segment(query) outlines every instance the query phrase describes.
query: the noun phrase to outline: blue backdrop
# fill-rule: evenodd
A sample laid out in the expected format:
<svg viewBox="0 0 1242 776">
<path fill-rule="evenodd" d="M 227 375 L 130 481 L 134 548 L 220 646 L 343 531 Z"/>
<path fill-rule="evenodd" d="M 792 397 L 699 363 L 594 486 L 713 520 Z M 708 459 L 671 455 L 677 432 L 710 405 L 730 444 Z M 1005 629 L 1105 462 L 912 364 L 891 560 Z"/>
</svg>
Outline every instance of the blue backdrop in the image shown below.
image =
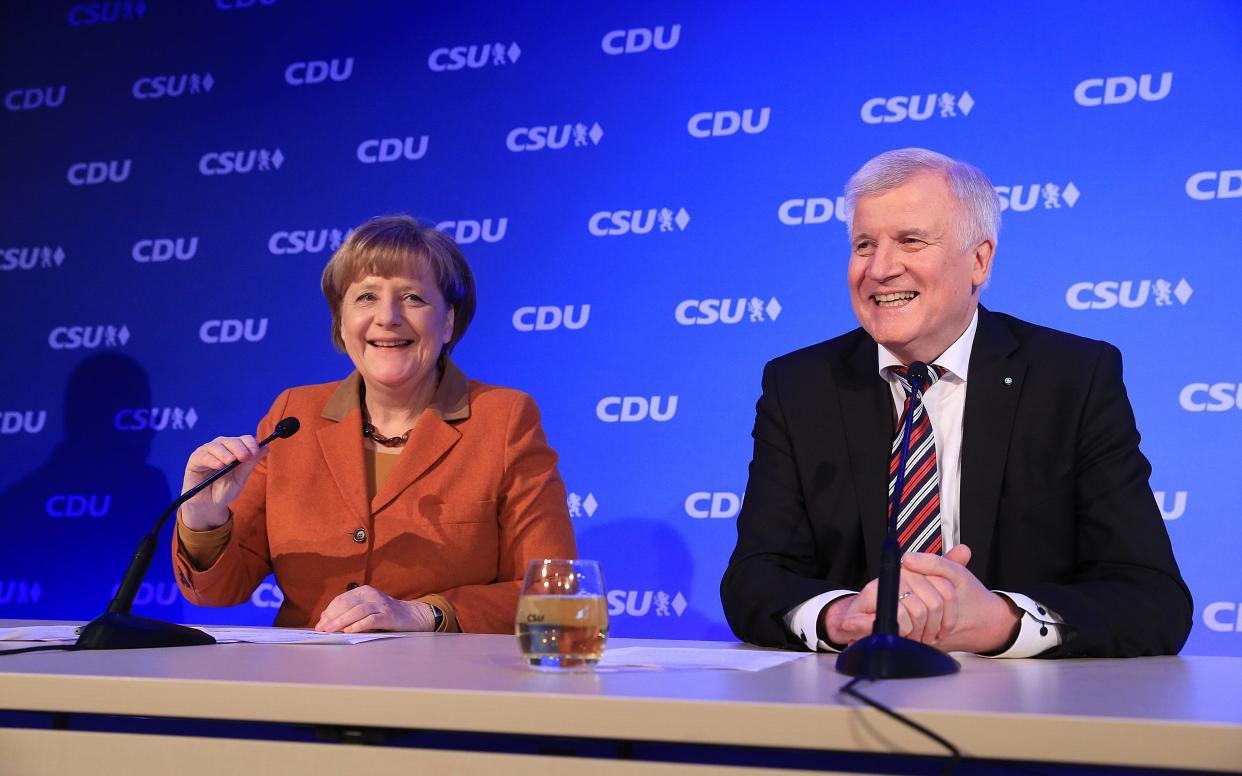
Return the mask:
<svg viewBox="0 0 1242 776">
<path fill-rule="evenodd" d="M 180 486 L 186 455 L 205 439 L 251 431 L 281 388 L 343 377 L 350 364 L 332 349 L 318 275 L 347 229 L 378 213 L 411 212 L 456 235 L 479 276 L 479 315 L 456 355 L 469 376 L 533 393 L 560 459 L 583 555 L 603 560 L 615 635 L 728 638 L 717 594 L 745 481 L 761 367 L 767 359 L 855 327 L 844 280 L 848 249 L 838 196 L 849 173 L 878 151 L 919 144 L 978 164 L 994 180 L 1006 208 L 987 306 L 1119 345 L 1158 499 L 1197 607 L 1187 654 L 1242 654 L 1242 585 L 1234 553 L 1240 487 L 1229 439 L 1242 433 L 1239 304 L 1223 283 L 1242 254 L 1242 8 L 1235 2 L 1067 2 L 997 10 L 994 3 L 953 3 L 948 10 L 903 3 L 553 4 L 124 0 L 7 6 L 1 26 L 0 277 L 6 304 L 0 416 L 1 617 L 88 617 L 102 610 L 140 535 Z M 270 583 L 234 610 L 198 610 L 179 599 L 163 550 L 139 598 L 139 612 L 176 621 L 269 623 L 281 595 Z"/>
</svg>

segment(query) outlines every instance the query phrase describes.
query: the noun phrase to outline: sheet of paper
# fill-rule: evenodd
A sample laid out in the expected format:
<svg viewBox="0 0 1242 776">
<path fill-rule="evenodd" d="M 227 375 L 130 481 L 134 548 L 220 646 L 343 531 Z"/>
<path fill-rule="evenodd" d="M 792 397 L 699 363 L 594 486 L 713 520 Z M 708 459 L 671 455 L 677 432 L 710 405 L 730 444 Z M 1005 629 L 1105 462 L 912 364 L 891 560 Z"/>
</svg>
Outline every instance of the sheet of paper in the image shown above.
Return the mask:
<svg viewBox="0 0 1242 776">
<path fill-rule="evenodd" d="M 759 671 L 813 655 L 808 652 L 793 652 L 746 649 L 665 648 L 655 647 L 623 647 L 614 649 L 607 649 L 599 663 L 600 667 L 635 667 L 689 669 L 717 669 L 751 671 Z"/>
<path fill-rule="evenodd" d="M 338 633 L 320 633 L 313 630 L 257 627 L 200 627 L 199 629 L 213 636 L 220 643 L 307 644 L 355 644 L 379 639 L 403 637 L 412 634 L 388 632 L 348 634 Z M 76 641 L 81 626 L 67 625 L 38 625 L 0 628 L 0 641 Z"/>
</svg>

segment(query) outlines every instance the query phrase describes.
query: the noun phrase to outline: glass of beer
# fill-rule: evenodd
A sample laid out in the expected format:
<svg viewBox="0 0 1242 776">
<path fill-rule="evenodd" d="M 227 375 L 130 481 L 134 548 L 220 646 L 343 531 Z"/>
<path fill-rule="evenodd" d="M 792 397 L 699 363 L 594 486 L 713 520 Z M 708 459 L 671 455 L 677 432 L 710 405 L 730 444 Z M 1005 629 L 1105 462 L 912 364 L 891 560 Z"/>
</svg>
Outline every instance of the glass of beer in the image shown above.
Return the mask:
<svg viewBox="0 0 1242 776">
<path fill-rule="evenodd" d="M 608 614 L 599 562 L 587 560 L 536 559 L 529 561 L 520 594 L 515 626 L 521 652 L 528 665 L 539 670 L 583 670 L 592 668 L 602 656 L 608 630 Z"/>
</svg>

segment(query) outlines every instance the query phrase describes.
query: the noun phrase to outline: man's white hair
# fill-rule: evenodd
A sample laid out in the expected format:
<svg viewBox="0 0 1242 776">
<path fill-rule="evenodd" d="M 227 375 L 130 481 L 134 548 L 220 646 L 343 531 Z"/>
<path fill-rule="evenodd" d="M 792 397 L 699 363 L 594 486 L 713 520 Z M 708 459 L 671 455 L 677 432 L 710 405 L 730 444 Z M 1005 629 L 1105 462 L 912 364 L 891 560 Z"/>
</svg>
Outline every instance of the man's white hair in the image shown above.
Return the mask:
<svg viewBox="0 0 1242 776">
<path fill-rule="evenodd" d="M 851 242 L 853 238 L 852 218 L 858 197 L 882 194 L 898 187 L 917 175 L 929 172 L 939 172 L 944 174 L 951 190 L 964 209 L 964 222 L 957 226 L 964 248 L 969 249 L 986 239 L 996 243 L 1001 223 L 999 199 L 989 179 L 980 169 L 968 163 L 952 159 L 942 154 L 922 148 L 905 148 L 885 152 L 869 160 L 848 180 L 845 190 L 845 220 L 849 224 Z"/>
</svg>

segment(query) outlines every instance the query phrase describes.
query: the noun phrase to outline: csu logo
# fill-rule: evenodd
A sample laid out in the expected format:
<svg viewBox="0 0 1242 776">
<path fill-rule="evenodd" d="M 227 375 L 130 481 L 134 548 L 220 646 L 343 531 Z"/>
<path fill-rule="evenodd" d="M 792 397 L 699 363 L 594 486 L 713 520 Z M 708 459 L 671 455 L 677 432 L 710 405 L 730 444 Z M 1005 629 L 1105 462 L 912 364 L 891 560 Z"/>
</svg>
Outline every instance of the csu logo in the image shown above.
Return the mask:
<svg viewBox="0 0 1242 776">
<path fill-rule="evenodd" d="M 428 58 L 428 67 L 433 71 L 440 72 L 461 70 L 467 68 L 478 69 L 489 65 L 500 66 L 516 63 L 522 52 L 517 43 L 513 42 L 507 45 L 502 43 L 484 44 L 466 46 L 444 47 L 433 50 Z"/>
<path fill-rule="evenodd" d="M 749 134 L 759 134 L 767 129 L 770 116 L 770 107 L 762 107 L 756 120 L 754 109 L 745 109 L 740 112 L 730 110 L 711 112 L 702 112 L 692 115 L 688 121 L 687 128 L 690 135 L 696 138 L 702 138 L 734 135 L 739 131 Z"/>
<path fill-rule="evenodd" d="M 160 431 L 168 429 L 175 430 L 193 429 L 198 417 L 194 408 L 184 409 L 177 407 L 163 407 L 161 408 L 127 408 L 119 410 L 114 417 L 114 427 L 120 431 L 140 431 L 149 430 Z"/>
<path fill-rule="evenodd" d="M 70 185 L 78 186 L 99 184 L 109 182 L 119 183 L 127 179 L 131 170 L 131 159 L 119 160 L 82 162 L 71 165 L 68 169 L 67 178 Z"/>
<path fill-rule="evenodd" d="M 675 310 L 675 320 L 682 325 L 709 325 L 717 323 L 736 324 L 746 316 L 749 322 L 775 321 L 783 308 L 774 296 L 765 303 L 758 297 L 734 299 L 687 299 L 678 304 Z"/>
<path fill-rule="evenodd" d="M 200 94 L 210 92 L 215 83 L 211 73 L 202 74 L 192 73 L 186 74 L 137 78 L 131 88 L 131 93 L 134 98 L 140 100 L 167 97 L 177 97 L 187 94 Z"/>
<path fill-rule="evenodd" d="M 606 595 L 611 616 L 627 615 L 637 617 L 645 616 L 652 612 L 659 617 L 667 617 L 675 613 L 679 618 L 687 607 L 687 601 L 680 591 L 671 596 L 664 591 L 610 590 Z"/>
<path fill-rule="evenodd" d="M 40 585 L 37 581 L 17 580 L 0 580 L 0 605 L 14 604 L 19 605 L 28 605 L 37 603 L 41 597 L 42 593 Z"/>
<path fill-rule="evenodd" d="M 740 510 L 744 494 L 728 492 L 694 492 L 689 495 L 685 502 L 685 511 L 688 516 L 696 519 L 713 518 L 729 518 L 736 517 Z"/>
<path fill-rule="evenodd" d="M 887 97 L 875 97 L 864 102 L 860 111 L 861 119 L 868 124 L 892 123 L 907 120 L 921 121 L 932 117 L 937 111 L 940 118 L 951 118 L 959 115 L 968 116 L 976 103 L 967 90 L 959 96 L 947 92 L 922 95 Z"/>
<path fill-rule="evenodd" d="M 44 410 L 35 411 L 28 410 L 26 411 L 6 411 L 0 412 L 0 434 L 14 434 L 23 433 L 36 434 L 41 432 L 45 426 L 48 413 Z"/>
<path fill-rule="evenodd" d="M 66 517 L 73 518 L 88 516 L 95 517 L 104 517 L 110 509 L 112 494 L 62 494 L 50 496 L 45 505 L 45 510 L 48 516 L 58 518 Z"/>
<path fill-rule="evenodd" d="M 261 608 L 279 608 L 283 603 L 285 598 L 282 590 L 274 583 L 265 581 L 258 586 L 252 594 L 250 598 L 252 605 Z"/>
<path fill-rule="evenodd" d="M 418 137 L 368 139 L 359 144 L 356 154 L 359 161 L 365 164 L 382 163 L 397 161 L 402 159 L 411 160 L 418 160 L 424 157 L 427 151 L 429 138 L 426 134 Z"/>
<path fill-rule="evenodd" d="M 1000 202 L 1000 211 L 1012 210 L 1016 212 L 1031 211 L 1042 198 L 1043 209 L 1060 209 L 1062 202 L 1072 209 L 1082 194 L 1072 181 L 1063 186 L 1053 183 L 994 187 Z"/>
<path fill-rule="evenodd" d="M 244 320 L 234 319 L 216 319 L 204 321 L 200 326 L 199 335 L 201 341 L 208 344 L 233 343 L 241 341 L 256 342 L 260 341 L 266 336 L 269 319 L 265 317 L 257 320 L 248 318 Z"/>
<path fill-rule="evenodd" d="M 1167 504 L 1167 496 L 1166 492 L 1160 491 L 1155 491 L 1154 496 L 1162 516 L 1165 521 L 1170 521 L 1178 519 L 1184 515 L 1188 495 L 1186 491 L 1177 491 L 1172 493 L 1173 497 L 1173 504 L 1171 508 Z"/>
<path fill-rule="evenodd" d="M 827 222 L 835 217 L 839 222 L 845 222 L 844 196 L 839 196 L 834 199 L 825 197 L 813 198 L 797 198 L 784 201 L 778 209 L 778 217 L 781 223 L 788 225 L 818 224 Z"/>
<path fill-rule="evenodd" d="M 1196 173 L 1188 178 L 1185 189 L 1188 196 L 1196 200 L 1206 200 L 1242 197 L 1242 169 L 1235 170 L 1207 171 Z M 1204 184 L 1210 184 L 1205 189 Z M 1210 186 L 1214 181 L 1215 187 Z"/>
<path fill-rule="evenodd" d="M 276 4 L 277 0 L 215 0 L 215 4 L 218 9 L 227 11 L 244 9 L 256 6 L 270 6 Z"/>
<path fill-rule="evenodd" d="M 605 397 L 597 402 L 596 413 L 599 420 L 609 423 L 624 422 L 637 422 L 648 418 L 658 422 L 666 422 L 674 417 L 677 406 L 678 396 L 661 397 L 657 395 L 649 398 L 638 396 L 615 396 Z"/>
<path fill-rule="evenodd" d="M 23 270 L 38 268 L 53 268 L 58 267 L 64 262 L 65 254 L 62 247 L 58 245 L 54 248 L 50 246 L 39 246 L 33 247 L 0 249 L 0 271 Z"/>
<path fill-rule="evenodd" d="M 140 263 L 160 263 L 175 258 L 183 261 L 192 259 L 196 255 L 199 237 L 186 238 L 163 238 L 138 240 L 133 246 L 131 253 L 133 260 Z"/>
<path fill-rule="evenodd" d="M 1160 101 L 1170 94 L 1173 76 L 1172 72 L 1163 72 L 1161 76 L 1158 90 L 1152 91 L 1152 74 L 1143 74 L 1137 79 L 1127 76 L 1119 76 L 1104 78 L 1090 78 L 1082 81 L 1074 88 L 1074 99 L 1080 106 L 1091 107 L 1127 103 L 1138 97 L 1146 101 Z"/>
<path fill-rule="evenodd" d="M 1210 384 L 1198 382 L 1184 386 L 1179 395 L 1179 402 L 1183 409 L 1190 412 L 1199 412 L 1206 411 L 1219 412 L 1242 407 L 1239 395 L 1239 384 L 1223 382 Z"/>
<path fill-rule="evenodd" d="M 270 236 L 268 242 L 268 251 L 274 255 L 282 255 L 308 253 L 322 253 L 325 249 L 335 251 L 347 236 L 350 230 L 326 229 L 308 230 L 277 231 Z"/>
<path fill-rule="evenodd" d="M 43 107 L 52 108 L 58 107 L 63 104 L 66 91 L 66 85 L 41 88 L 16 89 L 7 93 L 4 99 L 4 105 L 8 111 L 36 110 Z"/>
<path fill-rule="evenodd" d="M 653 30 L 646 28 L 636 28 L 611 31 L 605 34 L 601 42 L 602 49 L 606 54 L 613 55 L 640 53 L 649 50 L 653 45 L 656 50 L 669 50 L 675 47 L 679 40 L 681 24 L 673 24 L 667 34 L 663 26 L 657 26 Z"/>
<path fill-rule="evenodd" d="M 88 325 L 84 326 L 56 327 L 49 332 L 48 343 L 52 349 L 63 350 L 85 348 L 90 349 L 100 347 L 117 347 L 126 345 L 131 335 L 126 325 L 117 328 L 113 325 Z"/>
<path fill-rule="evenodd" d="M 600 211 L 591 216 L 588 222 L 588 229 L 591 234 L 598 237 L 623 235 L 628 233 L 637 234 L 649 234 L 658 222 L 660 232 L 673 232 L 675 225 L 678 231 L 684 231 L 691 218 L 684 207 L 675 212 L 668 208 L 651 208 L 644 211 L 636 210 Z"/>
<path fill-rule="evenodd" d="M 98 2 L 78 3 L 69 8 L 67 18 L 70 26 L 88 26 L 98 24 L 111 24 L 119 22 L 140 19 L 145 15 L 146 7 L 144 0 L 113 0 L 109 2 Z"/>
<path fill-rule="evenodd" d="M 550 306 L 529 306 L 518 308 L 513 315 L 512 322 L 515 329 L 519 331 L 545 331 L 563 328 L 574 330 L 582 329 L 589 321 L 590 304 L 582 304 L 575 319 L 575 305 L 569 305 L 564 307 Z"/>
<path fill-rule="evenodd" d="M 507 228 L 507 216 L 494 220 L 485 218 L 482 222 L 475 220 L 444 221 L 436 224 L 435 228 L 453 237 L 459 245 L 473 243 L 482 238 L 483 242 L 493 243 L 498 242 L 504 238 Z"/>
<path fill-rule="evenodd" d="M 256 170 L 261 172 L 279 170 L 284 160 L 284 155 L 278 147 L 273 151 L 258 149 L 206 153 L 200 159 L 198 167 L 200 173 L 205 176 L 236 174 L 245 174 Z"/>
<path fill-rule="evenodd" d="M 570 492 L 567 496 L 567 505 L 570 517 L 581 517 L 585 514 L 586 517 L 592 517 L 597 509 L 599 504 L 593 494 L 588 492 L 584 497 L 575 492 Z"/>
<path fill-rule="evenodd" d="M 285 81 L 290 85 L 297 86 L 321 83 L 330 79 L 337 82 L 343 82 L 351 76 L 355 59 L 349 57 L 343 61 L 335 58 L 329 61 L 317 60 L 293 62 L 287 66 L 284 72 Z"/>
<path fill-rule="evenodd" d="M 595 122 L 589 127 L 583 123 L 569 124 L 553 126 L 519 127 L 509 131 L 506 140 L 506 147 L 512 152 L 535 151 L 544 149 L 557 150 L 567 147 L 572 139 L 573 147 L 588 147 L 592 145 L 598 145 L 604 133 L 599 123 Z"/>
<path fill-rule="evenodd" d="M 1154 300 L 1156 306 L 1172 306 L 1174 297 L 1182 305 L 1186 304 L 1194 290 L 1183 277 L 1175 286 L 1170 282 L 1161 278 L 1157 280 L 1085 282 L 1076 283 L 1070 286 L 1066 294 L 1066 303 L 1072 309 L 1079 310 L 1112 308 L 1119 305 L 1126 308 L 1136 308 L 1148 304 L 1149 298 Z"/>
<path fill-rule="evenodd" d="M 1242 602 L 1221 601 L 1208 604 L 1203 611 L 1203 623 L 1211 630 L 1217 632 L 1242 632 Z M 0 603 L 3 603 L 2 597 Z"/>
</svg>

